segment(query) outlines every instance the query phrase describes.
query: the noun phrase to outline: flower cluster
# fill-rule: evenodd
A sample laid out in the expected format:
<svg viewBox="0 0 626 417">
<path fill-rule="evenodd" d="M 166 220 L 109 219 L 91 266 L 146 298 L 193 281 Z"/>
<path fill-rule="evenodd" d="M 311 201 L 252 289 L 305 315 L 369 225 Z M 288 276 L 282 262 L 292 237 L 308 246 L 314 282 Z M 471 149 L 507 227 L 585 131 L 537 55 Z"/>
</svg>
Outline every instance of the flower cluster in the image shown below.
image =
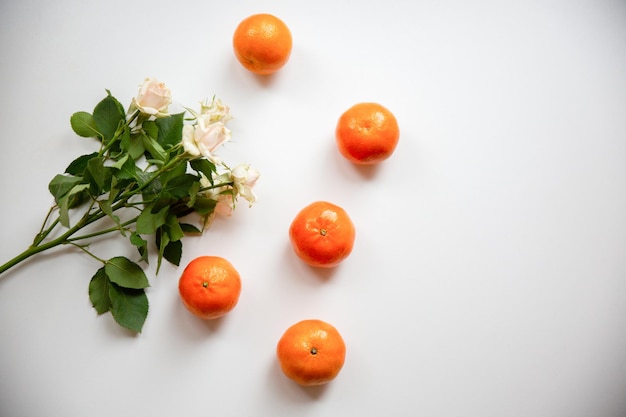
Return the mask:
<svg viewBox="0 0 626 417">
<path fill-rule="evenodd" d="M 226 215 L 231 215 L 235 207 L 235 202 L 239 196 L 247 200 L 250 206 L 256 201 L 256 197 L 252 190 L 259 177 L 259 172 L 248 164 L 241 164 L 230 169 L 216 153 L 217 149 L 232 138 L 232 132 L 225 124 L 232 119 L 229 107 L 223 104 L 219 98 L 213 97 L 211 101 L 206 100 L 200 103 L 200 112 L 189 108 L 185 109 L 191 114 L 192 124 L 184 124 L 182 131 L 182 144 L 185 152 L 192 158 L 202 157 L 208 159 L 218 167 L 225 169 L 226 173 L 220 174 L 214 173 L 212 180 L 203 175 L 201 182 L 203 189 L 209 190 L 208 195 L 217 201 L 215 213 Z M 138 110 L 145 115 L 157 117 L 169 117 L 168 109 L 171 102 L 171 93 L 164 83 L 148 77 L 138 91 L 137 97 L 133 99 L 129 112 Z M 217 182 L 225 185 L 217 188 L 211 185 Z"/>
<path fill-rule="evenodd" d="M 192 123 L 183 124 L 181 142 L 184 150 L 191 159 L 200 157 L 208 159 L 218 167 L 225 169 L 227 173 L 215 174 L 211 180 L 204 176 L 200 179 L 204 189 L 211 189 L 209 194 L 218 202 L 216 212 L 230 215 L 235 207 L 234 203 L 239 195 L 247 201 L 250 206 L 256 201 L 256 197 L 252 190 L 259 177 L 259 172 L 248 164 L 241 164 L 230 169 L 215 152 L 232 138 L 232 132 L 226 125 L 228 121 L 232 119 L 229 108 L 219 98 L 213 97 L 210 101 L 206 100 L 201 102 L 199 112 L 189 108 L 185 109 L 191 116 Z M 170 116 L 169 107 L 172 102 L 171 92 L 163 82 L 147 77 L 139 89 L 137 96 L 132 101 L 129 114 L 138 110 L 142 115 L 161 118 Z M 227 185 L 217 188 L 211 186 L 216 181 Z"/>
<path fill-rule="evenodd" d="M 140 332 L 147 315 L 148 301 L 144 290 L 150 283 L 138 262 L 149 262 L 148 251 L 157 248 L 157 274 L 163 259 L 179 266 L 182 254 L 182 239 L 187 233 L 201 234 L 218 214 L 230 215 L 240 197 L 246 200 L 250 206 L 257 200 L 253 190 L 260 173 L 248 164 L 229 166 L 216 153 L 219 147 L 231 139 L 232 133 L 226 125 L 231 118 L 228 107 L 216 98 L 201 102 L 199 111 L 187 109 L 179 113 L 171 113 L 172 95 L 168 87 L 157 80 L 147 77 L 125 112 L 120 102 L 107 91 L 107 96 L 97 104 L 92 112 L 79 111 L 71 116 L 70 123 L 75 133 L 82 137 L 95 138 L 99 143 L 99 150 L 73 159 L 64 172 L 52 178 L 48 188 L 55 201 L 30 247 L 0 267 L 0 274 L 33 255 L 61 245 L 72 245 L 103 264 L 89 282 L 89 297 L 98 314 L 110 312 L 121 326 Z M 104 260 L 91 251 L 89 241 L 106 234 L 119 234 L 138 250 L 138 261 L 121 256 Z M 193 220 L 199 216 L 200 224 L 196 227 Z M 154 245 L 147 244 L 150 236 Z M 94 225 L 102 225 L 95 232 Z M 83 232 L 90 225 L 89 233 Z"/>
<path fill-rule="evenodd" d="M 223 105 L 220 100 L 214 98 L 210 104 L 202 102 L 200 113 L 189 110 L 193 115 L 195 119 L 195 125 L 185 125 L 182 134 L 182 141 L 185 151 L 193 156 L 202 156 L 211 160 L 215 163 L 220 163 L 221 161 L 214 153 L 220 146 L 231 139 L 232 134 L 231 130 L 226 127 L 226 122 L 231 118 L 229 114 L 229 108 Z"/>
<path fill-rule="evenodd" d="M 168 116 L 168 108 L 172 101 L 171 91 L 163 82 L 150 78 L 146 78 L 144 82 L 141 86 L 136 97 L 132 99 L 130 110 L 130 112 L 138 110 L 143 114 L 148 116 L 163 117 Z"/>
</svg>

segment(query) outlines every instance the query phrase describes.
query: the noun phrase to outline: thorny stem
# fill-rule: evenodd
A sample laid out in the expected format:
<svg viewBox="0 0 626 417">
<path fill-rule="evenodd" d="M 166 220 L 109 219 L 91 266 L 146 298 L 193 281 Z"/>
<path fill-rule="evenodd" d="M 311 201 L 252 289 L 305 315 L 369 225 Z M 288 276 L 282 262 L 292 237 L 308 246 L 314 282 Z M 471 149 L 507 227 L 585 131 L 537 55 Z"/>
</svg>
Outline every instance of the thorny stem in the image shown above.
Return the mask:
<svg viewBox="0 0 626 417">
<path fill-rule="evenodd" d="M 96 203 L 96 199 L 93 199 L 89 207 L 81 219 L 73 226 L 56 238 L 43 243 L 44 241 L 59 224 L 59 217 L 56 218 L 46 230 L 45 226 L 56 206 L 51 207 L 39 232 L 34 240 L 33 244 L 21 253 L 0 266 L 0 275 L 11 268 L 31 257 L 37 254 L 60 245 L 70 244 L 78 247 L 98 259 L 99 259 L 89 252 L 82 246 L 74 243 L 76 241 L 109 233 L 120 229 L 119 226 L 88 234 L 72 238 L 73 235 L 83 228 L 107 216 L 100 208 L 92 213 L 91 210 Z M 146 183 L 130 190 L 129 190 L 117 197 L 116 202 L 110 209 L 114 212 L 128 205 L 128 200 L 135 195 L 140 193 L 161 175 L 168 171 L 179 162 L 183 156 L 179 155 L 160 168 L 152 179 Z M 121 225 L 126 226 L 137 220 L 137 216 Z"/>
<path fill-rule="evenodd" d="M 129 225 L 137 221 L 138 216 L 132 219 L 120 224 L 120 226 L 115 226 L 110 228 L 95 232 L 74 237 L 66 239 L 68 243 L 72 243 L 77 241 L 95 237 L 103 235 L 109 233 L 124 230 L 124 227 Z"/>
<path fill-rule="evenodd" d="M 111 139 L 103 146 L 101 148 L 99 155 L 102 155 L 108 151 L 116 141 L 120 139 L 121 134 L 124 129 L 118 128 L 114 135 L 112 139 Z M 140 112 L 139 110 L 136 110 L 128 119 L 125 124 L 126 126 L 130 127 L 133 121 L 139 116 Z"/>
<path fill-rule="evenodd" d="M 42 224 L 38 234 L 36 235 L 39 236 L 40 236 L 44 234 L 44 229 L 54 210 L 54 206 L 51 206 Z"/>
<path fill-rule="evenodd" d="M 34 255 L 52 248 L 62 244 L 66 244 L 69 237 L 79 230 L 82 226 L 78 224 L 68 230 L 57 238 L 44 243 L 39 242 L 39 243 L 32 245 L 27 249 L 12 259 L 8 261 L 0 267 L 0 274 L 1 274 L 14 266 Z"/>
<path fill-rule="evenodd" d="M 87 250 L 85 245 L 81 245 L 74 243 L 70 241 L 69 245 L 70 244 L 78 248 L 84 252 L 91 257 L 100 262 L 104 264 L 106 264 L 106 261 L 98 257 L 88 250 Z"/>
<path fill-rule="evenodd" d="M 40 243 L 52 232 L 59 222 L 59 217 L 56 218 L 48 228 L 44 231 L 43 229 L 48 220 L 50 215 L 53 211 L 55 207 L 56 206 L 52 206 L 50 209 L 49 213 L 42 225 L 42 229 L 41 229 L 40 233 L 37 234 L 33 242 L 32 246 L 36 246 Z"/>
</svg>

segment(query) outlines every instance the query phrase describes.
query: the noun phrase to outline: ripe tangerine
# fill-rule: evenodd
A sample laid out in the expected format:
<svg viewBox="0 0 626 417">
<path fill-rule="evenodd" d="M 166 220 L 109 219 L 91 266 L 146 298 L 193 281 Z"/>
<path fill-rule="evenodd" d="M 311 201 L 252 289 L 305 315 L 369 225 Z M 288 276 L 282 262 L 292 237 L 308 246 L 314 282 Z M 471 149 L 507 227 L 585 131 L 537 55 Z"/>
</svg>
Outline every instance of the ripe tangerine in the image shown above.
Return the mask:
<svg viewBox="0 0 626 417">
<path fill-rule="evenodd" d="M 276 351 L 280 367 L 285 375 L 299 384 L 304 386 L 319 385 L 327 383 L 334 379 L 339 373 L 345 363 L 346 348 L 344 340 L 336 328 L 330 324 L 320 320 L 311 319 L 301 321 L 288 328 L 279 340 Z"/>
<path fill-rule="evenodd" d="M 230 262 L 223 258 L 214 256 L 201 256 L 191 261 L 184 270 L 179 280 L 179 293 L 184 305 L 194 315 L 203 319 L 213 319 L 223 316 L 234 308 L 238 302 L 241 289 L 240 275 Z"/>
<path fill-rule="evenodd" d="M 399 126 L 393 113 L 381 104 L 369 102 L 362 102 L 354 105 L 344 112 L 338 120 L 335 133 L 337 146 L 341 154 L 350 161 L 356 164 L 377 164 L 391 156 L 395 149 L 399 140 Z"/>
<path fill-rule="evenodd" d="M 233 48 L 237 59 L 245 68 L 254 73 L 264 75 L 271 74 L 277 71 L 285 65 L 289 59 L 292 48 L 292 36 L 290 30 L 284 22 L 274 15 L 262 13 L 249 16 L 240 22 L 233 35 Z"/>
<path fill-rule="evenodd" d="M 316 201 L 303 208 L 294 218 L 289 229 L 289 234 L 292 247 L 296 255 L 310 266 L 330 268 L 336 266 L 351 254 L 355 239 L 355 226 L 346 211 L 341 207 L 325 201 Z"/>
</svg>

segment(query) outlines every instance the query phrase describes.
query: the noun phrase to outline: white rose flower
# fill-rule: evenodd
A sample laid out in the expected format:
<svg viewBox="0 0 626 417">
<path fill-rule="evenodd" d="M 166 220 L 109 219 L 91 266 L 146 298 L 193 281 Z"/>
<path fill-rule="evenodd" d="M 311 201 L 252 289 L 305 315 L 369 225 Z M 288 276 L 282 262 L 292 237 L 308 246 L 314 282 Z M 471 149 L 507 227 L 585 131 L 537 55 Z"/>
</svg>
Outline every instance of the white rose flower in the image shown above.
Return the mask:
<svg viewBox="0 0 626 417">
<path fill-rule="evenodd" d="M 234 210 L 234 205 L 233 198 L 232 194 L 226 193 L 224 194 L 219 194 L 214 197 L 217 201 L 217 204 L 215 208 L 215 213 L 222 216 L 231 216 Z"/>
<path fill-rule="evenodd" d="M 223 104 L 219 98 L 214 98 L 209 105 L 207 102 L 201 103 L 201 115 L 208 115 L 211 122 L 215 122 L 219 121 L 226 122 L 232 118 L 229 113 L 230 108 Z"/>
<path fill-rule="evenodd" d="M 159 117 L 164 117 L 168 116 L 168 108 L 171 103 L 171 91 L 164 83 L 152 78 L 146 78 L 144 82 L 140 87 L 137 96 L 132 100 L 133 107 L 137 108 L 141 113 L 152 116 Z"/>
<path fill-rule="evenodd" d="M 192 156 L 203 156 L 217 163 L 221 162 L 218 157 L 213 154 L 216 149 L 224 143 L 230 140 L 232 136 L 232 132 L 227 128 L 223 122 L 211 122 L 210 115 L 199 115 L 196 125 L 184 125 L 182 135 L 182 143 L 186 152 Z"/>
<path fill-rule="evenodd" d="M 249 164 L 241 164 L 232 169 L 231 174 L 236 193 L 248 201 L 251 206 L 256 201 L 256 197 L 252 189 L 256 183 L 260 175 L 259 171 L 253 168 L 251 168 Z"/>
<path fill-rule="evenodd" d="M 194 133 L 194 126 L 188 125 L 184 125 L 182 132 L 182 141 L 183 147 L 186 152 L 193 157 L 196 157 L 201 155 L 200 151 L 198 147 L 195 142 Z"/>
</svg>

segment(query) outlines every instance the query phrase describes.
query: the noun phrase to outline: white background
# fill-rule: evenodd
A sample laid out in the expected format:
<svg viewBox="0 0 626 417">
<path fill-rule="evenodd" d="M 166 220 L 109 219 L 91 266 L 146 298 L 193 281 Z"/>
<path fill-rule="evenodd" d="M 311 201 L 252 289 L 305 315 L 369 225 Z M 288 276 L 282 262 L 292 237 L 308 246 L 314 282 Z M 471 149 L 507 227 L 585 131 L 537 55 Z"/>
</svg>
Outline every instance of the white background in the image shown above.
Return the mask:
<svg viewBox="0 0 626 417">
<path fill-rule="evenodd" d="M 75 249 L 63 248 L 32 259 L 0 277 L 0 415 L 4 417 L 66 416 L 337 416 L 624 417 L 626 405 L 626 2 L 617 0 L 413 1 L 166 1 L 2 0 L 0 7 L 0 192 L 2 197 L 0 255 L 2 263 L 29 245 L 51 203 L 46 184 L 74 158 L 96 150 L 96 143 L 72 134 L 69 116 L 77 110 L 91 111 L 108 89 L 127 106 L 144 77 L 153 76 L 167 83 L 177 104 L 191 106 L 215 94 L 231 107 L 233 140 L 219 152 L 228 163 L 248 162 L 261 171 L 256 206 L 240 205 L 233 217 L 218 219 L 204 236 L 186 238 L 181 268 L 167 266 L 154 278 L 154 261 L 148 268 L 150 313 L 141 336 L 120 329 L 109 314 L 97 317 L 88 300 L 87 285 L 99 264 Z M 275 343 L 288 326 L 304 318 L 320 318 L 337 326 L 347 342 L 347 360 L 339 377 L 324 387 L 304 389 L 283 377 L 275 358 Z M 292 253 L 286 232 L 293 215 L 305 205 L 321 198 L 345 207 L 358 229 L 353 254 L 332 272 L 305 267 Z M 402 133 L 395 155 L 376 168 L 356 168 L 341 157 L 334 144 L 335 121 L 346 108 L 360 101 L 378 101 L 395 113 Z M 241 272 L 243 287 L 239 305 L 226 318 L 206 324 L 187 313 L 179 299 L 176 285 L 183 265 L 198 255 L 223 255 Z M 240 19 L 257 12 L 274 13 L 292 29 L 294 44 L 290 62 L 275 77 L 257 77 L 243 69 L 234 58 L 230 38 Z M 91 246 L 102 257 L 134 253 L 122 241 L 112 237 Z"/>
</svg>

